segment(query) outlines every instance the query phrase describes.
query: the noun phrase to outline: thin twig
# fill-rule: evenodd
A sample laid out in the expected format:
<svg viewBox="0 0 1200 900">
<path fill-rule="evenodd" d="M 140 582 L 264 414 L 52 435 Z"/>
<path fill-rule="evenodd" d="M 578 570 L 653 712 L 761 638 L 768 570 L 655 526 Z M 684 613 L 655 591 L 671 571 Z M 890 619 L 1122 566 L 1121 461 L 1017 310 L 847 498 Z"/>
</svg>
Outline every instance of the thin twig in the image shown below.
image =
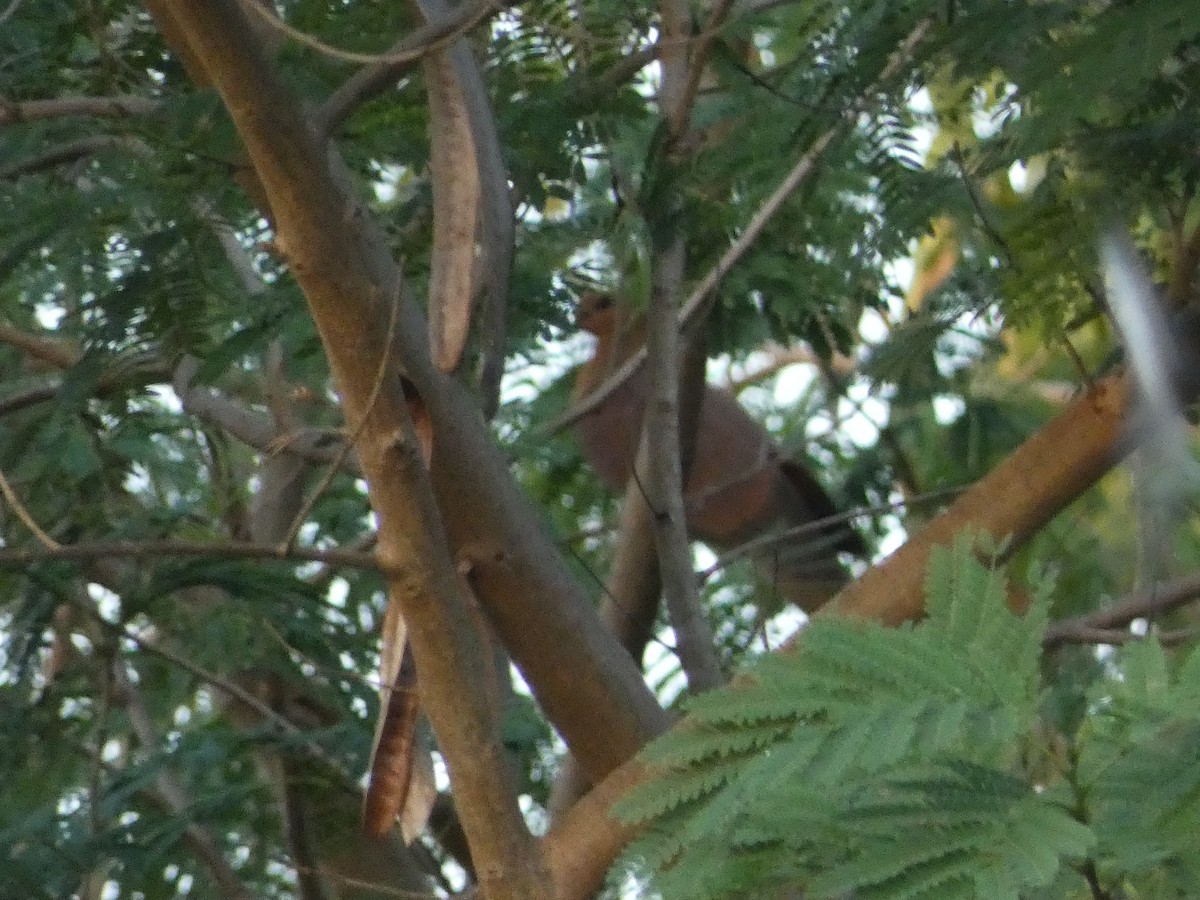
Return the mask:
<svg viewBox="0 0 1200 900">
<path fill-rule="evenodd" d="M 1127 629 L 1098 629 L 1080 628 L 1056 637 L 1057 644 L 1080 644 L 1117 646 L 1146 638 L 1149 634 L 1140 634 Z M 1191 628 L 1160 632 L 1152 632 L 1157 641 L 1164 646 L 1176 646 L 1192 640 L 1200 634 L 1200 629 Z"/>
<path fill-rule="evenodd" d="M 318 671 L 322 671 L 339 679 L 344 679 L 361 685 L 375 692 L 379 692 L 382 686 L 379 680 L 359 673 L 353 670 L 319 660 L 314 655 L 305 652 L 288 642 L 281 632 L 268 621 L 263 620 L 258 623 L 266 634 L 279 644 L 294 660 L 299 660 Z"/>
<path fill-rule="evenodd" d="M 115 135 L 90 135 L 56 145 L 37 155 L 16 161 L 0 169 L 0 180 L 14 180 L 18 177 L 38 172 L 99 154 L 108 150 L 129 148 L 136 145 L 136 140 L 125 136 Z"/>
<path fill-rule="evenodd" d="M 251 8 L 270 27 L 304 46 L 337 60 L 358 64 L 396 66 L 412 62 L 451 43 L 502 8 L 495 0 L 486 0 L 461 10 L 457 10 L 455 15 L 419 31 L 420 39 L 404 41 L 407 47 L 379 54 L 356 52 L 335 47 L 308 33 L 291 26 L 274 12 L 274 4 L 270 7 L 257 3 L 242 4 L 243 8 Z"/>
<path fill-rule="evenodd" d="M 416 891 L 393 887 L 384 883 L 359 879 L 335 871 L 296 865 L 294 867 L 298 873 L 308 874 L 339 883 L 349 888 L 366 890 L 370 896 L 388 896 L 402 898 L 409 900 L 434 900 L 441 895 L 428 891 Z"/>
<path fill-rule="evenodd" d="M 61 550 L 63 546 L 42 529 L 17 495 L 2 471 L 0 471 L 0 493 L 19 519 L 34 535 L 43 546 L 50 551 L 56 551 Z"/>
<path fill-rule="evenodd" d="M 1055 622 L 1048 626 L 1043 637 L 1043 648 L 1051 649 L 1068 642 L 1093 642 L 1097 632 L 1111 633 L 1113 629 L 1124 627 L 1136 619 L 1157 617 L 1200 597 L 1200 572 L 1195 572 L 1170 582 L 1151 585 L 1108 607 L 1080 616 Z"/>
<path fill-rule="evenodd" d="M 1019 265 L 1008 243 L 991 221 L 967 171 L 965 158 L 959 143 L 955 141 L 950 151 L 949 156 L 958 171 L 965 191 L 977 217 L 986 235 L 991 238 L 1003 255 L 1007 266 L 1019 271 Z"/>
<path fill-rule="evenodd" d="M 170 372 L 151 354 L 140 354 L 128 359 L 118 358 L 110 369 L 101 374 L 93 386 L 93 396 L 103 397 L 120 390 L 137 388 L 167 380 Z M 62 380 L 56 377 L 49 384 L 37 385 L 4 397 L 0 399 L 0 416 L 4 416 L 59 397 L 63 388 Z"/>
<path fill-rule="evenodd" d="M 739 558 L 752 553 L 795 540 L 800 537 L 824 532 L 832 526 L 849 522 L 862 517 L 878 515 L 903 509 L 937 502 L 955 497 L 964 491 L 966 487 L 953 487 L 870 507 L 860 507 L 780 531 L 762 535 L 736 547 L 721 556 L 711 565 L 697 573 L 700 580 L 707 580 Z"/>
</svg>

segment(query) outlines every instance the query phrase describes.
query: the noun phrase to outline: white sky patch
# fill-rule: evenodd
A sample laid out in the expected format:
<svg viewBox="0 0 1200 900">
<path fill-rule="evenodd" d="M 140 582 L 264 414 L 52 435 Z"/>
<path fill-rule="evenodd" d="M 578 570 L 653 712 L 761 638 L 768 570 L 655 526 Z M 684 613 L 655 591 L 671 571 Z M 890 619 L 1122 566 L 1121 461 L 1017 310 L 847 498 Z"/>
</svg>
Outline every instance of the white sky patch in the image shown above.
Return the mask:
<svg viewBox="0 0 1200 900">
<path fill-rule="evenodd" d="M 338 609 L 344 609 L 349 592 L 349 584 L 345 579 L 339 576 L 335 576 L 330 581 L 325 595 L 328 603 L 332 606 Z"/>
<path fill-rule="evenodd" d="M 808 616 L 802 611 L 794 607 L 789 606 L 763 624 L 762 633 L 756 640 L 756 647 L 764 651 L 770 651 L 778 648 L 794 635 L 808 623 Z"/>
<path fill-rule="evenodd" d="M 97 583 L 92 582 L 87 585 L 88 596 L 96 602 L 96 610 L 105 621 L 114 624 L 120 622 L 120 597 L 109 589 Z"/>
<path fill-rule="evenodd" d="M 954 396 L 939 395 L 932 398 L 933 413 L 938 424 L 947 425 L 953 422 L 963 415 L 966 409 L 965 401 L 961 398 Z"/>
<path fill-rule="evenodd" d="M 1028 170 L 1024 162 L 1020 161 L 1016 161 L 1009 167 L 1008 174 L 1009 181 L 1014 190 L 1019 193 L 1023 193 L 1028 183 Z"/>
<path fill-rule="evenodd" d="M 883 519 L 886 529 L 884 535 L 879 541 L 875 559 L 882 560 L 896 551 L 907 541 L 908 537 L 906 530 L 902 527 L 898 518 L 894 516 L 888 516 Z"/>
<path fill-rule="evenodd" d="M 871 345 L 879 343 L 886 339 L 889 333 L 889 324 L 878 311 L 873 309 L 869 309 L 864 312 L 859 324 L 859 333 L 865 343 Z M 909 269 L 911 274 L 911 263 Z"/>
<path fill-rule="evenodd" d="M 119 762 L 124 754 L 124 748 L 122 742 L 115 738 L 111 738 L 105 742 L 100 755 L 103 762 L 111 764 L 115 764 Z"/>
<path fill-rule="evenodd" d="M 686 688 L 686 678 L 681 670 L 676 653 L 671 648 L 676 646 L 675 632 L 669 627 L 656 634 L 656 639 L 649 644 L 644 655 L 645 664 L 644 671 L 647 682 L 656 687 L 656 693 L 661 703 L 666 707 L 674 703 Z"/>
<path fill-rule="evenodd" d="M 35 306 L 35 315 L 40 325 L 47 330 L 52 331 L 56 330 L 65 315 L 65 309 L 58 302 L 54 303 L 40 303 Z"/>
<path fill-rule="evenodd" d="M 158 401 L 167 410 L 172 413 L 177 414 L 181 413 L 183 409 L 183 405 L 180 399 L 171 386 L 167 385 L 152 385 L 147 388 L 147 393 Z"/>
</svg>

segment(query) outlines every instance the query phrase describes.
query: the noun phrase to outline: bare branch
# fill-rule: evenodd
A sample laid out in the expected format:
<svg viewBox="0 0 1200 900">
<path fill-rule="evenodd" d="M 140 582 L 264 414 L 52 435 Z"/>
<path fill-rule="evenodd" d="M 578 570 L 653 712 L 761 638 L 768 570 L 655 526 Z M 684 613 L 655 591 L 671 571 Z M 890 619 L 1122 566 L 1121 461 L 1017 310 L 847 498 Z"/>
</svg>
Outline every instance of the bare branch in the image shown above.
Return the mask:
<svg viewBox="0 0 1200 900">
<path fill-rule="evenodd" d="M 601 618 L 640 668 L 646 647 L 652 638 L 662 588 L 655 545 L 653 513 L 638 483 L 630 478 L 623 498 L 614 554 L 607 577 L 602 586 Z M 587 789 L 589 782 L 577 760 L 569 753 L 562 758 L 548 802 L 551 821 L 557 823 Z"/>
<path fill-rule="evenodd" d="M 25 101 L 21 102 L 0 99 L 0 126 L 40 120 L 74 117 L 107 118 L 126 118 L 150 115 L 162 107 L 159 101 L 135 95 L 68 97 Z"/>
<path fill-rule="evenodd" d="M 647 503 L 653 508 L 656 544 L 666 606 L 675 633 L 677 650 L 691 690 L 699 692 L 718 686 L 725 681 L 715 650 L 715 642 L 711 627 L 699 604 L 683 495 L 684 483 L 680 435 L 678 330 L 676 326 L 675 293 L 683 263 L 683 241 L 681 235 L 659 257 L 660 266 L 648 313 L 647 350 L 649 354 L 651 394 L 648 400 L 635 471 L 649 474 Z"/>
<path fill-rule="evenodd" d="M 1146 639 L 1147 635 L 1124 629 L 1077 628 L 1062 634 L 1056 638 L 1058 644 L 1080 644 L 1117 646 L 1132 642 Z M 1192 641 L 1200 634 L 1200 628 L 1184 628 L 1170 631 L 1155 631 L 1153 637 L 1164 647 L 1175 646 Z"/>
<path fill-rule="evenodd" d="M 2 25 L 8 21 L 18 10 L 22 4 L 22 0 L 12 0 L 0 15 L 0 25 Z"/>
<path fill-rule="evenodd" d="M 928 557 L 933 547 L 947 545 L 966 527 L 980 528 L 996 536 L 1008 536 L 1013 551 L 1106 473 L 1135 443 L 1127 429 L 1126 413 L 1131 387 L 1123 374 L 1102 379 L 1030 438 L 890 557 L 874 566 L 818 613 L 879 620 L 892 625 L 918 617 L 923 613 L 923 586 Z"/>
<path fill-rule="evenodd" d="M 689 53 L 691 46 L 691 15 L 688 4 L 679 0 L 660 0 L 660 16 L 662 31 L 659 56 L 662 74 L 658 97 L 659 117 L 667 126 L 672 141 L 678 140 L 685 133 L 690 115 L 690 105 L 684 95 L 688 75 Z"/>
<path fill-rule="evenodd" d="M 0 180 L 14 180 L 18 177 L 39 172 L 86 158 L 109 150 L 126 149 L 135 144 L 137 140 L 117 135 L 93 135 L 59 144 L 35 156 L 12 163 L 0 169 Z"/>
<path fill-rule="evenodd" d="M 361 470 L 352 447 L 348 455 L 343 453 L 344 435 L 319 429 L 301 429 L 280 438 L 270 420 L 234 399 L 208 388 L 194 386 L 193 381 L 200 365 L 194 357 L 183 357 L 170 381 L 186 412 L 226 432 L 238 440 L 262 452 L 284 452 L 298 456 L 312 463 L 327 464 L 338 461 L 344 470 L 361 478 Z"/>
<path fill-rule="evenodd" d="M 148 354 L 127 358 L 117 358 L 112 365 L 102 372 L 96 381 L 93 396 L 104 397 L 120 391 L 141 387 L 169 380 L 169 370 L 153 355 Z M 0 399 L 0 417 L 58 398 L 62 388 L 62 381 L 55 378 L 46 384 L 28 388 Z M 48 361 L 50 357 L 42 357 Z"/>
<path fill-rule="evenodd" d="M 45 334 L 36 334 L 6 323 L 0 323 L 0 342 L 21 351 L 31 358 L 61 369 L 69 368 L 77 363 L 82 356 L 82 351 L 76 346 L 59 338 L 55 338 Z"/>
<path fill-rule="evenodd" d="M 692 43 L 690 60 L 679 102 L 683 110 L 690 111 L 694 103 L 712 44 L 720 29 L 727 19 L 733 5 L 733 0 L 714 0 L 708 16 L 702 28 Z"/>
<path fill-rule="evenodd" d="M 1110 639 L 1129 632 L 1115 631 L 1127 626 L 1136 619 L 1157 617 L 1196 600 L 1200 595 L 1200 573 L 1193 573 L 1170 582 L 1153 585 L 1107 607 L 1084 615 L 1051 623 L 1043 636 L 1043 648 L 1052 649 L 1064 643 L 1119 643 Z"/>
<path fill-rule="evenodd" d="M 349 550 L 294 547 L 280 547 L 277 543 L 211 542 L 168 539 L 145 541 L 90 541 L 47 547 L 0 547 L 0 567 L 23 567 L 37 562 L 59 560 L 85 562 L 110 558 L 138 560 L 177 557 L 197 557 L 221 560 L 270 559 L 297 562 L 318 562 L 332 566 L 382 572 L 381 564 L 373 554 Z"/>
<path fill-rule="evenodd" d="M 1139 436 L 1126 430 L 1126 411 L 1131 389 L 1127 379 L 1119 374 L 1101 380 L 1024 444 L 889 558 L 875 565 L 816 615 L 840 615 L 895 624 L 919 617 L 923 611 L 923 586 L 929 554 L 934 546 L 947 545 L 965 528 L 973 527 L 1009 537 L 1013 550 L 1095 482 L 1129 451 Z M 559 885 L 567 873 L 582 873 L 562 900 L 587 897 L 599 882 L 584 880 L 599 871 L 598 879 L 630 833 L 616 825 L 603 829 L 585 826 L 572 812 L 546 836 L 547 859 Z M 611 796 L 621 784 L 629 786 L 645 777 L 635 759 L 598 784 L 592 794 Z M 1094 619 L 1088 625 L 1102 628 L 1121 620 L 1114 612 L 1113 619 Z M 790 637 L 786 647 L 794 651 L 802 644 L 802 631 Z M 577 810 L 589 802 L 591 794 L 578 804 Z M 686 719 L 676 727 L 687 727 Z"/>
<path fill-rule="evenodd" d="M 649 64 L 659 58 L 661 47 L 656 43 L 627 54 L 604 71 L 597 73 L 583 73 L 571 76 L 578 81 L 578 87 L 572 92 L 587 97 L 604 97 L 630 81 Z"/>
<path fill-rule="evenodd" d="M 294 545 L 301 528 L 321 497 L 341 470 L 353 446 L 359 439 L 366 422 L 365 417 L 355 428 L 354 432 L 337 450 L 320 482 L 296 512 L 291 525 L 281 539 L 282 547 L 290 547 Z M 368 399 L 368 408 L 374 405 L 387 373 L 386 359 L 381 357 L 379 369 Z M 395 338 L 398 298 L 395 298 L 389 315 L 386 345 L 391 347 Z"/>
<path fill-rule="evenodd" d="M 612 863 L 626 843 L 637 834 L 638 829 L 621 822 L 611 815 L 612 806 L 634 787 L 647 779 L 648 771 L 637 757 L 622 765 L 588 793 L 555 824 L 542 841 L 547 863 L 558 892 L 555 900 L 587 900 L 595 895 Z"/>
<path fill-rule="evenodd" d="M 860 507 L 783 530 L 761 535 L 726 552 L 712 564 L 698 573 L 699 579 L 706 580 L 738 559 L 772 547 L 794 542 L 797 538 L 825 533 L 833 525 L 851 522 L 857 519 L 941 502 L 960 495 L 966 488 L 948 488 L 892 502 L 869 507 Z"/>
</svg>

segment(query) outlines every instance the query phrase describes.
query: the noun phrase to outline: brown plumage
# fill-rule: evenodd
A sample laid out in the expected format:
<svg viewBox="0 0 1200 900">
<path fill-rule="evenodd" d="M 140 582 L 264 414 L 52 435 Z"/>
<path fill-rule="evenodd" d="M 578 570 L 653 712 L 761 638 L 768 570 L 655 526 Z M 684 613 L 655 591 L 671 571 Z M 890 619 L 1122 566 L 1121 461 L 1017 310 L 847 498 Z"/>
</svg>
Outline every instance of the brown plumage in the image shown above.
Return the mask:
<svg viewBox="0 0 1200 900">
<path fill-rule="evenodd" d="M 812 475 L 797 464 L 783 458 L 764 428 L 747 414 L 730 393 L 706 385 L 699 413 L 692 464 L 688 473 L 685 495 L 690 532 L 719 551 L 729 550 L 759 536 L 802 525 L 837 513 L 832 501 Z M 810 612 L 823 604 L 846 582 L 846 572 L 836 557 L 839 552 L 866 553 L 860 537 L 846 525 L 833 525 L 817 534 L 807 534 L 751 556 L 760 575 L 779 595 Z M 622 490 L 630 476 L 637 450 L 649 379 L 644 368 L 575 425 L 584 457 L 611 489 Z M 644 344 L 644 324 L 639 320 L 626 325 L 609 297 L 589 293 L 580 300 L 578 323 L 598 338 L 593 358 L 580 368 L 575 385 L 575 402 L 582 400 Z"/>
</svg>

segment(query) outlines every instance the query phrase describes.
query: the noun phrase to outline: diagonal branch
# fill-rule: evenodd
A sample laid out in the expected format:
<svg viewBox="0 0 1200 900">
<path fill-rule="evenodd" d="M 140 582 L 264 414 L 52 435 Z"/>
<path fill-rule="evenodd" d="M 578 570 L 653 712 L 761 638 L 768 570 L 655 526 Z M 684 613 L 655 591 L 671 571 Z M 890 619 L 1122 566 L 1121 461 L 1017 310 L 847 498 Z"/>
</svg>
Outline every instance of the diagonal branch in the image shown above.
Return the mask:
<svg viewBox="0 0 1200 900">
<path fill-rule="evenodd" d="M 888 558 L 869 570 L 818 613 L 873 619 L 895 624 L 921 616 L 924 607 L 923 584 L 929 555 L 935 546 L 948 545 L 965 528 L 980 528 L 997 537 L 1008 537 L 1011 553 L 1084 492 L 1133 448 L 1135 435 L 1128 433 L 1127 411 L 1131 390 L 1128 378 L 1120 373 L 1100 380 L 1059 415 L 1021 445 L 986 476 L 966 491 L 945 511 Z M 794 635 L 788 645 L 794 645 L 798 638 Z"/>
<path fill-rule="evenodd" d="M 272 9 L 261 3 L 251 2 L 242 6 L 253 11 L 265 26 L 312 50 L 340 61 L 385 67 L 404 66 L 441 49 L 484 20 L 496 7 L 492 1 L 465 8 L 466 15 L 459 13 L 438 22 L 436 27 L 423 32 L 417 41 L 411 37 L 402 42 L 403 46 L 383 54 L 358 52 L 335 47 L 287 23 Z"/>
<path fill-rule="evenodd" d="M 125 150 L 136 145 L 136 139 L 117 135 L 92 135 L 58 144 L 36 155 L 10 163 L 0 169 L 0 180 L 14 180 L 19 177 L 64 165 L 111 150 Z"/>
</svg>

